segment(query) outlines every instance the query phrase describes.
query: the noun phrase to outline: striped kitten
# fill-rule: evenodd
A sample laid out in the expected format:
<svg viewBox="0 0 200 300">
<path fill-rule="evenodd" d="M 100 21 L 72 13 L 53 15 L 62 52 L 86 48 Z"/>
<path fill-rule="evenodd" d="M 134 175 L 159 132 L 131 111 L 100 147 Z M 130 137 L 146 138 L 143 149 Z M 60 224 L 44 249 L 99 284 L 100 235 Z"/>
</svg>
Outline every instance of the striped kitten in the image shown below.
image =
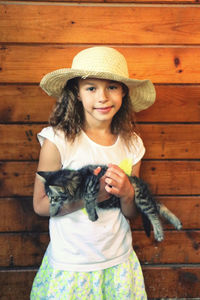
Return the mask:
<svg viewBox="0 0 200 300">
<path fill-rule="evenodd" d="M 120 199 L 113 195 L 106 201 L 98 203 L 96 201 L 100 186 L 100 179 L 105 173 L 107 169 L 107 166 L 100 166 L 101 170 L 98 175 L 94 175 L 94 170 L 99 166 L 93 165 L 88 165 L 78 170 L 62 169 L 58 171 L 50 172 L 38 172 L 38 174 L 44 182 L 46 193 L 50 200 L 50 215 L 53 216 L 59 215 L 62 207 L 70 203 L 74 203 L 82 199 L 84 200 L 84 204 L 90 220 L 95 222 L 98 218 L 96 210 L 97 206 L 104 209 L 120 207 Z M 178 218 L 162 204 L 156 201 L 151 194 L 146 183 L 136 176 L 130 176 L 129 179 L 135 190 L 135 202 L 138 209 L 141 213 L 144 227 L 147 236 L 150 236 L 151 226 L 152 223 L 155 239 L 158 241 L 162 241 L 164 237 L 162 226 L 159 215 L 163 217 L 177 229 L 180 230 L 182 226 Z"/>
</svg>

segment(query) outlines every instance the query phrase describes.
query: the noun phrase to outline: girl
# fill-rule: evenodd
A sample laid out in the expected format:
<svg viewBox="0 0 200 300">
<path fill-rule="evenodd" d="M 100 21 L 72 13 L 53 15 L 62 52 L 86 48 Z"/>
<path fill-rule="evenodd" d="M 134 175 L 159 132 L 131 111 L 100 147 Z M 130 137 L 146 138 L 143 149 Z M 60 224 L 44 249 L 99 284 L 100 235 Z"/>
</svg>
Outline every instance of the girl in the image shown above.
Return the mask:
<svg viewBox="0 0 200 300">
<path fill-rule="evenodd" d="M 59 299 L 76 300 L 80 299 L 95 300 L 104 299 L 108 300 L 117 299 L 129 300 L 136 299 L 146 299 L 146 295 L 141 268 L 132 246 L 132 238 L 128 219 L 137 215 L 134 200 L 134 190 L 126 174 L 139 176 L 140 164 L 145 151 L 141 138 L 136 134 L 133 119 L 133 113 L 147 108 L 155 101 L 155 90 L 153 84 L 148 80 L 129 79 L 126 60 L 123 55 L 113 48 L 100 46 L 86 49 L 78 53 L 74 58 L 71 69 L 59 69 L 44 76 L 41 82 L 41 86 L 45 92 L 59 98 L 50 119 L 50 127 L 45 128 L 39 133 L 38 137 L 42 146 L 38 166 L 38 171 L 54 171 L 61 168 L 78 169 L 87 164 L 107 164 L 109 168 L 101 180 L 100 189 L 97 201 L 101 202 L 109 198 L 112 193 L 120 198 L 121 208 L 103 209 L 98 208 L 98 220 L 92 223 L 85 213 L 81 198 L 77 205 L 70 205 L 63 207 L 59 216 L 51 217 L 49 226 L 50 236 L 50 243 L 44 256 L 42 264 L 35 278 L 31 293 L 31 299 Z M 33 199 L 34 210 L 38 215 L 48 216 L 50 206 L 48 197 L 45 193 L 44 185 L 36 175 Z M 96 168 L 95 175 L 99 172 L 100 168 Z"/>
</svg>

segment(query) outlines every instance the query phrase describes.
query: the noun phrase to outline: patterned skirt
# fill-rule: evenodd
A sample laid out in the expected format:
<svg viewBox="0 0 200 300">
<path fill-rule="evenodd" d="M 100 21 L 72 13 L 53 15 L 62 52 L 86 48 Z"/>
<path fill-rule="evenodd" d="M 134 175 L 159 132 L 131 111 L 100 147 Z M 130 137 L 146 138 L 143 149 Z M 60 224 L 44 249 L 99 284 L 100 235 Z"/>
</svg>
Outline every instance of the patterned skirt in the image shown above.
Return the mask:
<svg viewBox="0 0 200 300">
<path fill-rule="evenodd" d="M 34 280 L 30 297 L 31 300 L 49 300 L 47 299 L 56 300 L 111 300 L 146 300 L 147 298 L 145 290 L 143 276 L 140 264 L 136 255 L 133 251 L 128 260 L 121 264 L 102 270 L 87 272 L 80 272 L 68 271 L 54 270 L 49 264 L 47 255 L 45 254 L 41 265 Z"/>
</svg>

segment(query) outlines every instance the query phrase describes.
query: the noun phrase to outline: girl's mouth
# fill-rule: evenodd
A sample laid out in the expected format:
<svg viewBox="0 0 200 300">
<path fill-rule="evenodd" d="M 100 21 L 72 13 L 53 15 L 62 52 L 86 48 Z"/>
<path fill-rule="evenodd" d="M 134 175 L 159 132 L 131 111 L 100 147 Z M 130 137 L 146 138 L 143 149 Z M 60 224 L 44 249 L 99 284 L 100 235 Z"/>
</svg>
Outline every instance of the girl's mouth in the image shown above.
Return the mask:
<svg viewBox="0 0 200 300">
<path fill-rule="evenodd" d="M 112 108 L 112 106 L 107 106 L 109 107 L 96 108 L 94 109 L 101 113 L 106 113 L 110 112 L 110 111 Z"/>
</svg>

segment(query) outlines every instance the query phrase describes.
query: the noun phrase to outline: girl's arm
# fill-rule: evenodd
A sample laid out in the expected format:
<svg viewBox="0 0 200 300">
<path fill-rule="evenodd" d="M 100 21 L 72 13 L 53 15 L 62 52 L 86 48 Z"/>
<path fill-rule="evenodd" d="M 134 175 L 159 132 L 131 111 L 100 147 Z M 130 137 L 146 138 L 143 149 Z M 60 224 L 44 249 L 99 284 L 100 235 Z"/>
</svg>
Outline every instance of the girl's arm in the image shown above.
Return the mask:
<svg viewBox="0 0 200 300">
<path fill-rule="evenodd" d="M 61 161 L 60 154 L 55 144 L 47 139 L 45 139 L 40 152 L 39 162 L 38 167 L 38 171 L 55 171 L 61 169 Z M 36 214 L 43 216 L 49 216 L 50 206 L 50 202 L 48 197 L 46 194 L 43 182 L 41 180 L 37 174 L 36 174 L 34 186 L 33 199 L 33 207 Z M 84 207 L 83 199 L 74 203 L 68 204 L 63 206 L 59 214 L 59 215 L 63 215 L 71 213 Z M 103 178 L 101 181 L 99 195 L 97 201 L 99 202 L 103 201 L 111 196 L 105 191 L 105 186 Z"/>
<path fill-rule="evenodd" d="M 134 193 L 135 195 L 134 189 L 129 180 L 128 177 L 122 169 L 116 165 L 115 165 L 110 164 L 108 169 L 106 173 L 106 178 L 105 180 L 106 186 L 105 188 L 107 192 L 115 195 L 119 197 L 120 199 L 122 212 L 126 218 L 134 218 L 137 214 L 137 210 L 134 199 Z M 132 167 L 132 176 L 136 176 L 139 177 L 140 168 L 141 164 L 141 161 Z"/>
<path fill-rule="evenodd" d="M 39 162 L 38 167 L 38 171 L 55 171 L 60 169 L 61 167 L 61 160 L 59 152 L 56 146 L 52 142 L 47 139 L 45 139 L 40 152 Z M 43 183 L 37 174 L 36 174 L 34 186 L 33 199 L 33 205 L 34 211 L 38 214 L 42 216 L 49 216 L 49 209 L 50 207 L 49 200 L 45 192 L 44 184 Z"/>
</svg>

